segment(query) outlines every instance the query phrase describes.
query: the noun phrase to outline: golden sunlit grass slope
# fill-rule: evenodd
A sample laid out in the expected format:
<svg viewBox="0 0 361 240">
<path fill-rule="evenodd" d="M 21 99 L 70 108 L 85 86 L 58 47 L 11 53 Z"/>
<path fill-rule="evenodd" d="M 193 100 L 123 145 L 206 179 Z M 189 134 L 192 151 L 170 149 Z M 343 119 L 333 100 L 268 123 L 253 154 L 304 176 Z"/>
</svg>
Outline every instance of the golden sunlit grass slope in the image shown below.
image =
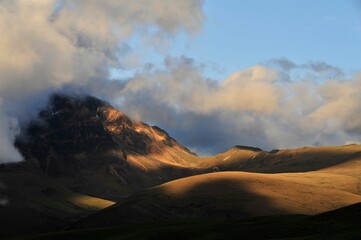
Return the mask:
<svg viewBox="0 0 361 240">
<path fill-rule="evenodd" d="M 239 219 L 258 216 L 285 214 L 316 214 L 352 204 L 361 201 L 361 196 L 358 187 L 360 183 L 359 179 L 350 178 L 346 176 L 323 173 L 303 173 L 281 174 L 266 174 L 243 172 L 218 172 L 189 177 L 169 182 L 142 192 L 82 220 L 76 226 L 85 227 L 115 226 L 123 223 L 189 219 L 206 219 L 210 220 L 223 219 Z"/>
<path fill-rule="evenodd" d="M 306 147 L 295 149 L 290 149 L 274 150 L 270 152 L 266 152 L 256 148 L 237 146 L 224 153 L 203 159 L 200 165 L 210 167 L 217 167 L 217 170 L 239 170 L 252 172 L 269 173 L 278 173 L 278 177 L 307 184 L 313 186 L 318 186 L 327 189 L 336 189 L 360 195 L 361 193 L 361 145 L 354 145 L 336 146 L 310 147 Z"/>
</svg>

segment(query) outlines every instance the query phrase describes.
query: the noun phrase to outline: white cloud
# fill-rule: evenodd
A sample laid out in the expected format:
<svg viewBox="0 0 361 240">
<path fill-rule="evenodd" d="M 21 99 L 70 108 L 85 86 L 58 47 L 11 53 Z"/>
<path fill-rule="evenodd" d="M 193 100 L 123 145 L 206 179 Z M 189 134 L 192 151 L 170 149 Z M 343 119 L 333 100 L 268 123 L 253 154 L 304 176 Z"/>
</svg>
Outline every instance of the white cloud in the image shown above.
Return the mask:
<svg viewBox="0 0 361 240">
<path fill-rule="evenodd" d="M 160 124 L 164 127 L 174 131 L 187 146 L 211 152 L 218 152 L 237 144 L 254 145 L 268 149 L 297 147 L 307 145 L 333 145 L 342 144 L 350 139 L 359 139 L 361 135 L 361 120 L 357 114 L 361 109 L 361 78 L 357 74 L 353 79 L 345 80 L 340 79 L 319 81 L 308 77 L 297 81 L 290 79 L 286 81 L 282 78 L 282 72 L 269 67 L 261 66 L 256 66 L 233 73 L 227 78 L 221 81 L 210 80 L 202 77 L 202 67 L 197 65 L 191 58 L 166 58 L 164 69 L 155 69 L 141 73 L 129 81 L 122 90 L 123 102 L 119 105 L 125 111 L 138 118 Z M 195 135 L 200 137 L 188 137 L 180 131 Z M 317 75 L 317 70 L 312 73 Z"/>
<path fill-rule="evenodd" d="M 165 41 L 181 32 L 192 34 L 199 32 L 204 17 L 202 9 L 203 0 L 141 0 L 137 1 L 119 0 L 106 0 L 102 1 L 92 0 L 2 0 L 0 4 L 0 97 L 4 102 L 1 119 L 0 133 L 3 133 L 0 142 L 2 148 L 11 149 L 13 137 L 9 135 L 8 123 L 14 121 L 12 117 L 4 116 L 4 112 L 18 112 L 12 107 L 22 101 L 23 105 L 30 105 L 34 98 L 54 90 L 69 87 L 93 93 L 105 93 L 99 86 L 121 86 L 109 82 L 109 68 L 123 68 L 134 64 L 138 52 L 129 50 L 124 51 L 127 41 L 134 36 L 140 39 L 155 39 L 161 41 Z M 19 159 L 13 155 L 9 160 Z M 2 158 L 6 157 L 2 151 Z"/>
<path fill-rule="evenodd" d="M 0 153 L 0 163 L 21 161 L 22 157 L 19 152 L 15 149 L 13 144 L 14 144 L 15 137 L 19 132 L 18 124 L 16 119 L 8 117 L 7 117 L 2 109 L 2 100 L 0 97 Z"/>
</svg>

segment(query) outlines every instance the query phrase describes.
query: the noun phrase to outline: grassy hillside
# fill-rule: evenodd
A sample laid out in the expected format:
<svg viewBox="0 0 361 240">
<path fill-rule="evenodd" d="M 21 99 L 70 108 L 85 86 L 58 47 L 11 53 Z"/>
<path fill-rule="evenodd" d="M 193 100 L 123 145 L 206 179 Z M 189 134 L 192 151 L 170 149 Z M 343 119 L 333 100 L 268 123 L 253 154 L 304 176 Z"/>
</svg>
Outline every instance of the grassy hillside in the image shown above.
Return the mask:
<svg viewBox="0 0 361 240">
<path fill-rule="evenodd" d="M 91 180 L 88 186 L 92 186 L 92 192 L 106 192 L 109 188 L 114 193 L 113 185 L 119 182 L 101 178 L 104 169 L 99 165 L 99 175 L 90 175 L 85 179 L 71 179 L 69 183 L 69 177 L 53 177 L 47 176 L 33 164 L 28 163 L 3 165 L 0 171 L 0 182 L 6 186 L 5 194 L 10 201 L 9 205 L 0 207 L 0 219 L 2 223 L 0 230 L 1 236 L 17 235 L 23 233 L 61 230 L 71 223 L 80 221 L 77 226 L 84 227 L 115 226 L 119 224 L 159 221 L 193 221 L 201 219 L 219 219 L 226 220 L 276 214 L 315 214 L 361 201 L 361 161 L 359 155 L 361 148 L 358 144 L 338 147 L 305 148 L 267 152 L 254 148 L 236 147 L 224 153 L 203 159 L 191 154 L 193 167 L 165 168 L 161 163 L 157 163 L 157 155 L 129 156 L 129 161 L 135 166 L 132 171 L 139 171 L 138 176 L 145 176 L 141 182 L 148 180 L 147 175 L 159 178 L 159 181 L 168 181 L 163 174 L 175 176 L 180 179 L 157 186 L 124 199 L 124 193 L 119 192 L 119 203 L 94 215 L 88 216 L 112 204 L 110 201 L 77 193 L 77 186 L 72 187 L 71 181 L 79 181 L 85 184 Z M 181 179 L 193 172 L 196 173 L 219 171 L 215 173 L 199 175 Z M 226 169 L 235 170 L 248 169 L 250 172 L 221 172 Z M 136 184 L 136 179 L 125 179 Z M 261 174 L 252 172 L 267 172 L 273 174 Z M 144 165 L 136 166 L 136 162 Z"/>
<path fill-rule="evenodd" d="M 169 182 L 145 191 L 123 200 L 114 205 L 80 221 L 76 226 L 83 227 L 97 227 L 114 226 L 127 223 L 138 222 L 146 222 L 172 220 L 207 219 L 220 219 L 224 220 L 248 218 L 258 216 L 285 214 L 316 214 L 352 204 L 361 201 L 361 195 L 357 192 L 360 182 L 347 179 L 341 176 L 329 174 L 308 173 L 304 176 L 297 177 L 293 174 L 264 174 L 241 172 L 217 172 L 189 177 Z M 333 184 L 334 180 L 339 180 L 341 184 Z"/>
<path fill-rule="evenodd" d="M 327 168 L 336 167 L 341 164 L 345 164 L 361 158 L 361 145 L 346 145 L 344 146 L 306 147 L 294 149 L 287 149 L 273 150 L 269 152 L 254 148 L 241 146 L 237 146 L 223 153 L 213 156 L 204 158 L 200 158 L 198 166 L 203 167 L 213 168 L 215 167 L 220 170 L 235 170 L 264 173 L 277 173 L 298 172 L 315 171 Z"/>
</svg>

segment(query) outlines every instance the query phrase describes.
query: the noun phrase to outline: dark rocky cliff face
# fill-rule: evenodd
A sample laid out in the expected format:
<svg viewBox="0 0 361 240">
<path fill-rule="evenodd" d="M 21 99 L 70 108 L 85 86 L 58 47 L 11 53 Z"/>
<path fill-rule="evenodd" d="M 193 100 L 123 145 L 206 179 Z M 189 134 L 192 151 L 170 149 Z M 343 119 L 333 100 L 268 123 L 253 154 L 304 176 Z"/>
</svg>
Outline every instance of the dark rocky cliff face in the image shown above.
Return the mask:
<svg viewBox="0 0 361 240">
<path fill-rule="evenodd" d="M 146 152 L 148 149 L 147 143 L 151 140 L 144 134 L 137 133 L 131 130 L 132 123 L 128 117 L 117 118 L 115 122 L 107 123 L 106 109 L 111 108 L 109 104 L 93 97 L 71 97 L 64 95 L 53 95 L 50 100 L 48 106 L 39 113 L 39 120 L 32 122 L 26 130 L 26 134 L 25 138 L 18 138 L 17 144 L 26 159 L 35 159 L 43 171 L 50 176 L 66 175 L 70 175 L 77 171 L 78 164 L 77 155 L 86 154 L 96 155 L 99 152 L 107 152 L 116 149 L 123 152 L 119 160 L 124 162 L 126 158 L 126 151 Z M 116 137 L 105 128 L 106 124 L 116 124 L 124 130 Z"/>
<path fill-rule="evenodd" d="M 18 137 L 16 145 L 24 156 L 27 161 L 40 167 L 45 174 L 52 177 L 69 177 L 77 180 L 73 182 L 83 182 L 82 186 L 74 185 L 75 190 L 93 187 L 95 188 L 86 194 L 99 195 L 94 189 L 104 189 L 112 194 L 119 191 L 128 193 L 173 178 L 180 177 L 176 174 L 172 176 L 174 166 L 160 165 L 158 170 L 164 172 L 156 174 L 141 171 L 128 162 L 128 156 L 150 156 L 156 154 L 160 155 L 167 150 L 180 151 L 187 155 L 193 155 L 189 150 L 179 144 L 164 131 L 157 127 L 152 127 L 140 122 L 134 122 L 121 112 L 115 109 L 108 103 L 94 97 L 86 96 L 72 96 L 56 94 L 51 97 L 47 106 L 39 114 L 39 119 L 33 122 L 23 131 L 23 135 Z"/>
</svg>

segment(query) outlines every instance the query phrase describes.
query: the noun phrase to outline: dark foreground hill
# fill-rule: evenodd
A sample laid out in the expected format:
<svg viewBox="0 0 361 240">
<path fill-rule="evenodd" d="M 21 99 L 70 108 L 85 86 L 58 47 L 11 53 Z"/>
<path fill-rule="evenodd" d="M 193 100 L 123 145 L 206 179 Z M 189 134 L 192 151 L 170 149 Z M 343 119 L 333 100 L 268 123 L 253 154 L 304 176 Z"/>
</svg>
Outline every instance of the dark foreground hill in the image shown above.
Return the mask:
<svg viewBox="0 0 361 240">
<path fill-rule="evenodd" d="M 276 215 L 264 217 L 251 218 L 237 221 L 219 221 L 215 220 L 191 221 L 173 221 L 125 225 L 111 228 L 88 229 L 38 235 L 21 239 L 57 240 L 78 239 L 101 239 L 105 240 L 109 239 L 130 240 L 142 239 L 146 240 L 155 239 L 188 239 L 245 239 L 249 240 L 274 239 L 299 239 L 316 240 L 320 239 L 341 240 L 356 240 L 361 239 L 361 204 L 359 203 L 315 216 L 295 215 Z"/>
</svg>

